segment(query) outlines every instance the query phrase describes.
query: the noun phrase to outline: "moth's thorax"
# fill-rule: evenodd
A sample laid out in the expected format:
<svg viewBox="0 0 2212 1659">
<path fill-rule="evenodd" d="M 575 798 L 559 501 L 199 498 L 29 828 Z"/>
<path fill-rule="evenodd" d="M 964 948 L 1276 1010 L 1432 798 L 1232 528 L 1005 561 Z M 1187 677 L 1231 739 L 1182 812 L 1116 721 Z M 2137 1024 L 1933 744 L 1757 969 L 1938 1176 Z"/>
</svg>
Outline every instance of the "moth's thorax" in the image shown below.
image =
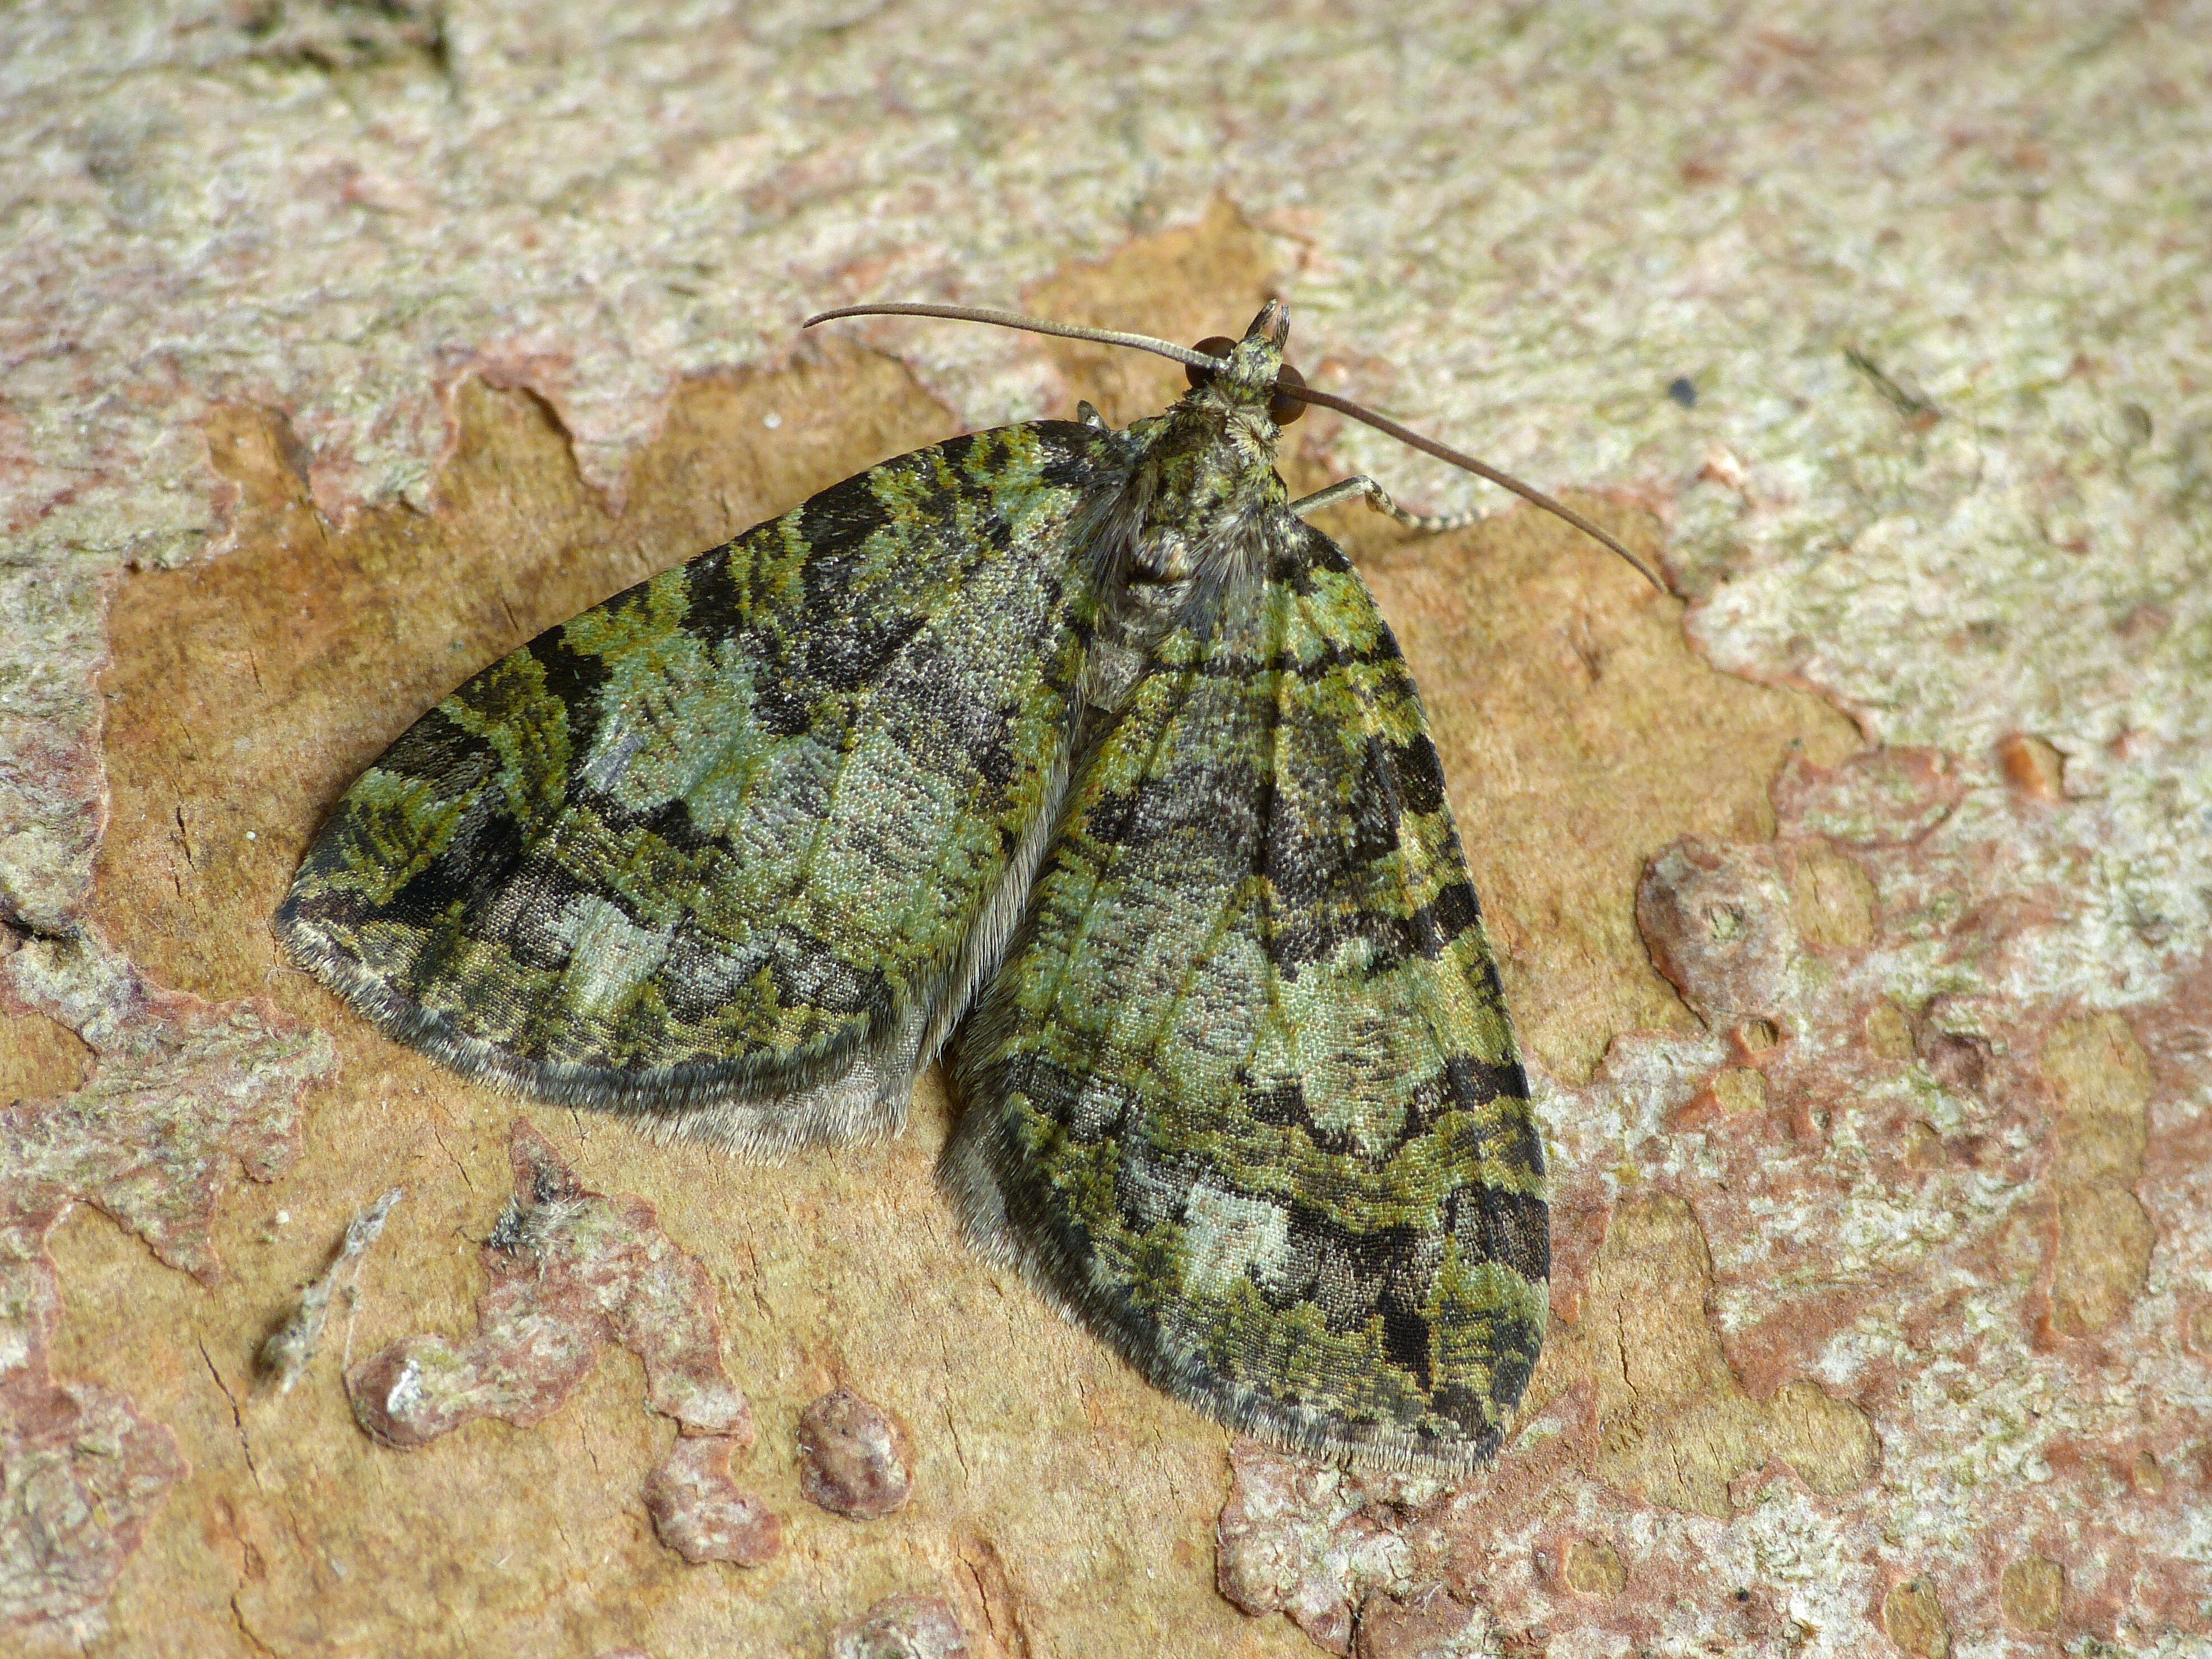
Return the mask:
<svg viewBox="0 0 2212 1659">
<path fill-rule="evenodd" d="M 1288 493 L 1274 469 L 1279 433 L 1267 408 L 1277 352 L 1272 360 L 1235 379 L 1225 374 L 1189 392 L 1164 415 L 1132 427 L 1145 448 L 1108 522 L 1103 616 L 1085 690 L 1087 701 L 1116 708 L 1163 637 L 1233 585 L 1261 578 L 1278 551 Z"/>
<path fill-rule="evenodd" d="M 1196 626 L 1232 587 L 1262 579 L 1281 554 L 1294 522 L 1286 511 L 1287 492 L 1274 468 L 1280 432 L 1270 412 L 1287 331 L 1287 313 L 1272 303 L 1225 360 L 1163 415 L 1134 422 L 1125 435 L 1138 447 L 1134 465 L 1103 521 L 1101 540 L 1102 608 L 1079 693 L 1086 702 L 1105 710 L 1119 709 L 1165 638 L 1176 629 Z"/>
<path fill-rule="evenodd" d="M 1179 406 L 1140 465 L 1143 510 L 1135 527 L 1127 570 L 1130 580 L 1171 583 L 1201 576 L 1224 577 L 1249 564 L 1257 524 L 1286 501 L 1285 491 L 1273 470 L 1277 433 L 1263 411 L 1224 410 L 1200 403 L 1195 409 Z"/>
</svg>

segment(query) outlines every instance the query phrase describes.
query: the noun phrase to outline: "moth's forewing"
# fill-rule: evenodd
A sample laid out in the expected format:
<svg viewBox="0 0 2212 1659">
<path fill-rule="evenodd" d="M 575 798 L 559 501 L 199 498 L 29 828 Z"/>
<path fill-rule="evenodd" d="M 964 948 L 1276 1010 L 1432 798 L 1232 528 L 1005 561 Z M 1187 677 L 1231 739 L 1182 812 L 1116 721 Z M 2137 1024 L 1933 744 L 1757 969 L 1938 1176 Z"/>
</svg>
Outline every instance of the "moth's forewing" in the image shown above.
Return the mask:
<svg viewBox="0 0 2212 1659">
<path fill-rule="evenodd" d="M 387 1030 L 462 1071 L 554 1100 L 668 1115 L 693 1130 L 761 1149 L 880 1128 L 902 1114 L 914 1069 L 963 971 L 963 955 L 1041 814 L 1062 763 L 1094 579 L 1083 556 L 1087 516 L 1119 489 L 1129 463 L 1119 434 L 1047 422 L 970 435 L 886 463 L 550 630 L 471 680 L 413 726 L 349 791 L 309 853 L 276 920 L 289 951 Z"/>
<path fill-rule="evenodd" d="M 1224 1420 L 1295 1445 L 1366 1461 L 1464 1469 L 1492 1453 L 1534 1366 L 1546 1324 L 1548 1240 L 1542 1152 L 1514 1037 L 1415 690 L 1387 624 L 1339 549 L 1301 525 L 1291 558 L 1224 593 L 1218 614 L 1170 640 L 1116 726 L 1079 773 L 1013 950 L 956 1041 L 955 1081 L 965 1109 L 946 1170 L 973 1223 L 1157 1382 Z"/>
</svg>

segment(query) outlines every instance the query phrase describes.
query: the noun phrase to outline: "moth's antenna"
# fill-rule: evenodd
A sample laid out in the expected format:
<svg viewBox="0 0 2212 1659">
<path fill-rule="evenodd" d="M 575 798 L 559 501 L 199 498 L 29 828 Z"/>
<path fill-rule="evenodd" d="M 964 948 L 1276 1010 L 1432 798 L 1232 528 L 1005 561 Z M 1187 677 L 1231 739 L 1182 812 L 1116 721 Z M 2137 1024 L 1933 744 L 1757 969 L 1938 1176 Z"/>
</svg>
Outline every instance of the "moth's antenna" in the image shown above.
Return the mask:
<svg viewBox="0 0 2212 1659">
<path fill-rule="evenodd" d="M 1629 563 L 1662 594 L 1668 591 L 1659 577 L 1617 539 L 1565 505 L 1513 477 L 1348 400 L 1285 378 L 1277 382 L 1276 394 L 1328 409 L 1366 423 L 1411 447 L 1462 468 L 1510 490 L 1590 536 Z M 1218 370 L 1224 360 L 1149 336 L 1059 323 L 997 309 L 902 302 L 859 305 L 830 310 L 806 319 L 805 327 L 842 318 L 868 315 L 903 315 L 977 322 L 1042 334 L 1145 350 L 1201 370 Z"/>
<path fill-rule="evenodd" d="M 1349 400 L 1304 385 L 1278 382 L 1277 392 L 1356 418 L 1420 451 L 1458 466 L 1510 490 L 1586 533 L 1627 562 L 1662 594 L 1668 591 L 1657 575 L 1617 539 L 1580 514 L 1538 489 L 1476 459 L 1456 451 Z"/>
<path fill-rule="evenodd" d="M 861 315 L 908 315 L 978 322 L 1038 333 L 1146 350 L 1202 370 L 1218 370 L 1223 360 L 1188 348 L 1143 335 L 1062 324 L 1000 310 L 920 303 L 889 303 L 854 306 L 829 311 L 809 318 L 804 325 L 808 328 L 829 320 Z"/>
</svg>

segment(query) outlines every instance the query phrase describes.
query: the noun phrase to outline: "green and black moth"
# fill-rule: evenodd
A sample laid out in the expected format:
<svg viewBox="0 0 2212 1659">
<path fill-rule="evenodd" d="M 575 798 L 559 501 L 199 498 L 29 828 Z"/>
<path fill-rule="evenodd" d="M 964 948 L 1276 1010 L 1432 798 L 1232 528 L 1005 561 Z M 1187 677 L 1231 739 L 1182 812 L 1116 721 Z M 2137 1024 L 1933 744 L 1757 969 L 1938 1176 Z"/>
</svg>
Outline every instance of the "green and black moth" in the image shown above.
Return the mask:
<svg viewBox="0 0 2212 1659">
<path fill-rule="evenodd" d="M 607 1109 L 754 1156 L 896 1132 L 920 1070 L 944 1054 L 960 1115 L 939 1172 L 973 1238 L 1170 1393 L 1238 1429 L 1347 1461 L 1463 1472 L 1493 1452 L 1536 1360 L 1547 1316 L 1545 1161 L 1514 1034 L 1417 692 L 1391 631 L 1345 554 L 1301 515 L 1355 493 L 1415 524 L 1365 478 L 1292 502 L 1274 466 L 1281 423 L 1319 402 L 1499 477 L 1301 381 L 1282 362 L 1289 310 L 1273 301 L 1240 340 L 1194 348 L 942 307 L 853 308 L 980 319 L 1141 347 L 1185 362 L 1193 388 L 1164 414 L 1114 430 L 1094 413 L 980 432 L 885 462 L 554 629 L 479 673 L 421 719 L 350 788 L 315 842 L 276 919 L 287 951 L 386 1031 L 468 1076 L 554 1102 Z"/>
</svg>

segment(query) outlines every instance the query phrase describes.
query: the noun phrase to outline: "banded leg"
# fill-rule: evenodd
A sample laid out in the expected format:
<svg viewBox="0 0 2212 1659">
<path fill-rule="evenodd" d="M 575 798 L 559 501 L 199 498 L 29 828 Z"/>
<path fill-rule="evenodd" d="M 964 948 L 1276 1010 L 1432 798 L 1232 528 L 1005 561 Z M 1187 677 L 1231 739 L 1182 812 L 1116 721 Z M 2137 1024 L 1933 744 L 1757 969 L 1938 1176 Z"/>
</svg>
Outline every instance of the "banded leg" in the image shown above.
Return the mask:
<svg viewBox="0 0 2212 1659">
<path fill-rule="evenodd" d="M 1431 533 L 1441 533 L 1465 527 L 1486 515 L 1475 509 L 1446 515 L 1418 515 L 1398 505 L 1377 481 L 1362 475 L 1344 480 L 1291 503 L 1290 511 L 1300 517 L 1358 495 L 1364 497 L 1370 507 L 1413 530 Z"/>
</svg>

